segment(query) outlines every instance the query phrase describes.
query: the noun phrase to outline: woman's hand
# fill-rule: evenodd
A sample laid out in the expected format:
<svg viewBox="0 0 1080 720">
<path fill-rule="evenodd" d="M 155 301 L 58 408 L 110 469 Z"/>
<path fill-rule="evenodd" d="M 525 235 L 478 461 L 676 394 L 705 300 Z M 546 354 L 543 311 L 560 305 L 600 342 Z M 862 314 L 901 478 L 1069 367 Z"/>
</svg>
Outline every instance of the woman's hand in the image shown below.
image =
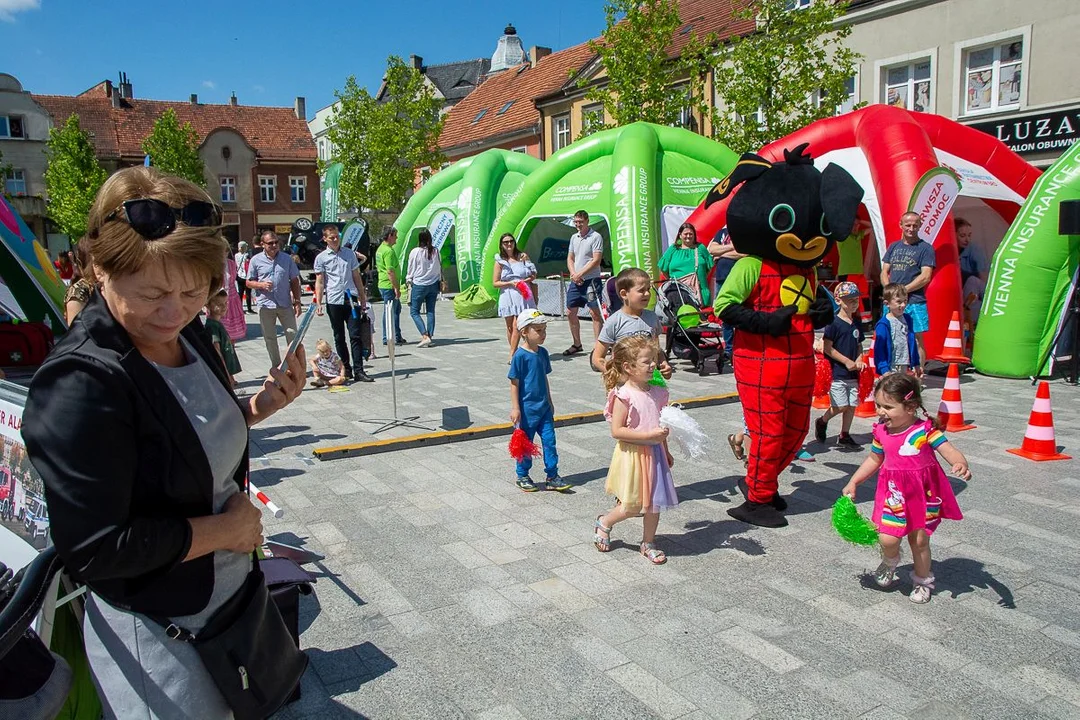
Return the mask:
<svg viewBox="0 0 1080 720">
<path fill-rule="evenodd" d="M 262 545 L 263 540 L 261 519 L 262 515 L 261 511 L 253 505 L 247 496 L 242 492 L 237 492 L 226 501 L 221 517 L 226 524 L 226 545 L 223 549 L 237 553 L 245 554 L 253 552 L 256 548 Z"/>
<path fill-rule="evenodd" d="M 271 369 L 269 374 L 258 393 L 252 397 L 249 403 L 250 412 L 247 425 L 251 426 L 263 420 L 289 404 L 298 397 L 304 387 L 306 379 L 306 355 L 302 343 L 294 353 L 287 354 L 285 358 L 286 368 L 285 373 L 275 367 Z"/>
</svg>

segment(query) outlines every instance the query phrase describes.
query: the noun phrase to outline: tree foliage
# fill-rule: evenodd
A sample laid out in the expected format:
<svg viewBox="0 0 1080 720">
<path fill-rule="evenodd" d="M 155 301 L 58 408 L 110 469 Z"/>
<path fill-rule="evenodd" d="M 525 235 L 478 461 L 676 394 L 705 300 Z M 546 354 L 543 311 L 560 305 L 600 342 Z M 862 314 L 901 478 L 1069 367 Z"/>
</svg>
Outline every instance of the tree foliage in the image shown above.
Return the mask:
<svg viewBox="0 0 1080 720">
<path fill-rule="evenodd" d="M 585 118 L 582 136 L 604 128 L 645 121 L 666 125 L 679 125 L 687 108 L 701 108 L 704 71 L 708 65 L 708 47 L 716 41 L 713 36 L 700 37 L 690 29 L 688 40 L 677 57 L 668 58 L 669 48 L 683 27 L 677 0 L 610 0 L 605 4 L 606 28 L 601 38 L 589 41 L 589 48 L 597 54 L 599 63 L 607 77 L 594 85 L 588 76 L 578 79 L 578 87 L 587 89 L 585 97 L 592 102 L 604 104 L 604 117 L 593 116 Z"/>
<path fill-rule="evenodd" d="M 737 151 L 755 151 L 764 145 L 822 118 L 832 116 L 847 97 L 846 82 L 855 74 L 860 55 L 842 45 L 852 30 L 850 25 L 835 23 L 844 14 L 846 3 L 816 0 L 801 9 L 793 9 L 791 0 L 748 0 L 746 7 L 734 14 L 737 19 L 756 19 L 757 31 L 744 37 L 736 37 L 716 55 L 714 72 L 717 106 L 711 113 L 714 137 Z"/>
<path fill-rule="evenodd" d="M 417 69 L 406 64 L 400 57 L 390 56 L 387 62 L 384 97 L 382 103 L 357 84 L 354 75 L 347 78 L 344 90 L 334 91 L 339 105 L 329 122 L 328 137 L 333 146 L 334 156 L 330 162 L 341 162 L 343 166 L 339 184 L 339 202 L 344 207 L 354 207 L 363 210 L 400 210 L 415 185 L 417 169 L 425 167 L 438 168 L 444 159 L 438 148 L 438 140 L 444 123 L 440 113 L 442 102 L 434 96 L 434 90 Z"/>
<path fill-rule="evenodd" d="M 142 142 L 142 149 L 150 157 L 152 166 L 165 173 L 185 178 L 202 187 L 206 187 L 205 165 L 198 151 L 200 143 L 199 137 L 190 123 L 185 123 L 181 126 L 174 111 L 170 107 L 156 120 L 149 136 Z"/>
<path fill-rule="evenodd" d="M 75 241 L 85 235 L 89 211 L 97 192 L 107 177 L 107 173 L 98 162 L 87 132 L 81 129 L 78 114 L 71 114 L 62 126 L 50 128 L 46 149 L 47 164 L 44 176 L 47 196 L 47 216 L 70 238 Z"/>
</svg>

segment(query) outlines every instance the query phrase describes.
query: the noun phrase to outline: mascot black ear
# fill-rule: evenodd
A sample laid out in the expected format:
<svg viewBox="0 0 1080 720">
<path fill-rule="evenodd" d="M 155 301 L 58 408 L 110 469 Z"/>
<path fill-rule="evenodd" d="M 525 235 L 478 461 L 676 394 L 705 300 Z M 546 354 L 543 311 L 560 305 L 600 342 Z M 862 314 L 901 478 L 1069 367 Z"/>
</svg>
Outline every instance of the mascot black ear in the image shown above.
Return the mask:
<svg viewBox="0 0 1080 720">
<path fill-rule="evenodd" d="M 832 162 L 822 172 L 820 198 L 825 220 L 832 233 L 832 238 L 837 241 L 841 241 L 848 237 L 855 221 L 858 208 L 865 191 L 846 170 Z"/>
<path fill-rule="evenodd" d="M 709 207 L 712 203 L 724 199 L 741 183 L 757 178 L 772 167 L 771 163 L 756 154 L 750 153 L 744 153 L 733 170 L 708 193 L 704 202 L 704 207 Z"/>
</svg>

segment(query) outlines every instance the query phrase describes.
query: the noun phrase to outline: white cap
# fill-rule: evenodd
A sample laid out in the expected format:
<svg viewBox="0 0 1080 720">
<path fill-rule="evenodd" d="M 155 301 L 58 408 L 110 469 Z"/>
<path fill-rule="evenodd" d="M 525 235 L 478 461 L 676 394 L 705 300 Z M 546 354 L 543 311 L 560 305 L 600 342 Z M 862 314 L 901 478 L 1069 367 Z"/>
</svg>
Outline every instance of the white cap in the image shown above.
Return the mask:
<svg viewBox="0 0 1080 720">
<path fill-rule="evenodd" d="M 548 318 L 538 310 L 534 308 L 522 311 L 517 317 L 517 327 L 519 331 L 530 325 L 543 324 L 547 324 Z"/>
</svg>

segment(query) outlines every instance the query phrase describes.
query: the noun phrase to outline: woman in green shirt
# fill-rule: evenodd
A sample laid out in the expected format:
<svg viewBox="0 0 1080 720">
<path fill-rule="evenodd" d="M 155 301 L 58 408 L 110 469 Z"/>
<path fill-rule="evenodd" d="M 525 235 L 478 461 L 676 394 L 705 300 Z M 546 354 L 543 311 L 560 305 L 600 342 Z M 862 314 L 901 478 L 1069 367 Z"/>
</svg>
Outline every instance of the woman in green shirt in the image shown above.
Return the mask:
<svg viewBox="0 0 1080 720">
<path fill-rule="evenodd" d="M 705 308 L 711 304 L 711 294 L 709 290 L 707 276 L 713 266 L 713 259 L 704 246 L 698 242 L 695 227 L 689 223 L 684 223 L 680 226 L 675 242 L 665 252 L 658 262 L 658 269 L 670 279 L 677 280 L 697 293 L 697 299 Z"/>
</svg>

